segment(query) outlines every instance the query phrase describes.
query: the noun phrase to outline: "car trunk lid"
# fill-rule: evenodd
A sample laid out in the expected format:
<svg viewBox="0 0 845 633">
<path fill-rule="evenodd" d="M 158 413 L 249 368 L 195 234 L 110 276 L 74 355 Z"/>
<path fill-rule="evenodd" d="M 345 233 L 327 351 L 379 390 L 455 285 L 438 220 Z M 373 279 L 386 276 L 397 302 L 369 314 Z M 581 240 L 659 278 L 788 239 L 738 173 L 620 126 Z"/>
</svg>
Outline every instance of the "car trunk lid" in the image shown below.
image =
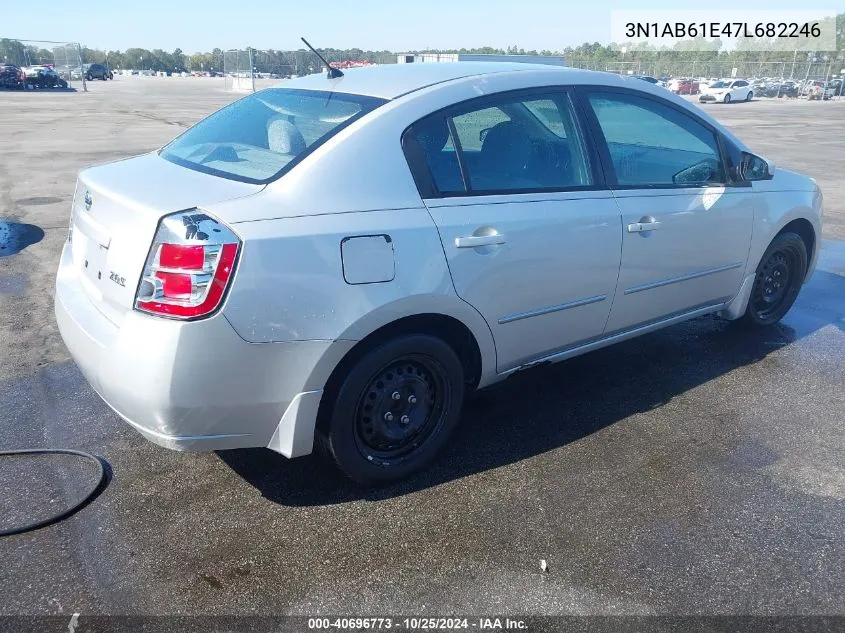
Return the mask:
<svg viewBox="0 0 845 633">
<path fill-rule="evenodd" d="M 100 312 L 115 324 L 119 324 L 125 312 L 132 309 L 139 280 L 160 219 L 168 214 L 251 195 L 261 190 L 263 186 L 224 179 L 184 168 L 167 161 L 153 153 L 85 170 L 80 174 L 74 196 L 70 234 L 73 262 L 85 293 Z"/>
</svg>

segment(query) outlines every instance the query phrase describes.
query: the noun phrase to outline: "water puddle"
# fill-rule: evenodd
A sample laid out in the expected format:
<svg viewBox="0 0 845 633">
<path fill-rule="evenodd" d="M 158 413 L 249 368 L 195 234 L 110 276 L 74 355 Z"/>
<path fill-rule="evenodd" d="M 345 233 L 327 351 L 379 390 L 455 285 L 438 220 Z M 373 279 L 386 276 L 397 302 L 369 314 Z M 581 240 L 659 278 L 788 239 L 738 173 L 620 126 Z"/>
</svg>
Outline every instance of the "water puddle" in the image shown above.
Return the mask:
<svg viewBox="0 0 845 633">
<path fill-rule="evenodd" d="M 25 248 L 42 240 L 44 236 L 44 231 L 36 225 L 20 223 L 11 221 L 0 220 L 0 257 L 15 255 Z"/>
</svg>

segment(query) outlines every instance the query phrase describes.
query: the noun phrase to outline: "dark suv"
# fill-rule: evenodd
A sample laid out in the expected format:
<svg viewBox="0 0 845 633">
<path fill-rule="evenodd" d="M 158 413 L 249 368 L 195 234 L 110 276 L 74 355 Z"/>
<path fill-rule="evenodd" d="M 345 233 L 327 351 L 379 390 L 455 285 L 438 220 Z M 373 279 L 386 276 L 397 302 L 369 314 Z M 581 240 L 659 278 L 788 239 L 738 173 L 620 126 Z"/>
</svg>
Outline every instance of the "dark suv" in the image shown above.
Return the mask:
<svg viewBox="0 0 845 633">
<path fill-rule="evenodd" d="M 22 89 L 24 86 L 24 74 L 20 67 L 12 64 L 7 64 L 0 64 L 0 89 Z"/>
<path fill-rule="evenodd" d="M 113 79 L 113 73 L 109 68 L 102 64 L 93 63 L 95 64 L 90 64 L 86 70 L 85 77 L 87 81 L 91 81 L 95 79 L 106 80 Z"/>
</svg>

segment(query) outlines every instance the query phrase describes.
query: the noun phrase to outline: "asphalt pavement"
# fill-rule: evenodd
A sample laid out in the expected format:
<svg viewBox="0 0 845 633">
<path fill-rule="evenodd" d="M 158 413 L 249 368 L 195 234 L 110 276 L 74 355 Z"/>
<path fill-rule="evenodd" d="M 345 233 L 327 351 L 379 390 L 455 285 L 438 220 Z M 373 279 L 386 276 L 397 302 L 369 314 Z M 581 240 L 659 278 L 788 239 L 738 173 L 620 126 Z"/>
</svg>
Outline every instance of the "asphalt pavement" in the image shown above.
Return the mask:
<svg viewBox="0 0 845 633">
<path fill-rule="evenodd" d="M 670 614 L 845 615 L 845 431 L 845 242 L 825 239 L 818 270 L 782 324 L 764 331 L 750 331 L 712 317 L 702 318 L 561 363 L 524 372 L 472 398 L 449 448 L 432 469 L 404 483 L 375 491 L 361 490 L 312 457 L 290 460 L 262 448 L 195 455 L 172 452 L 144 441 L 97 398 L 66 353 L 52 318 L 52 280 L 65 231 L 75 171 L 86 164 L 152 148 L 231 97 L 207 80 L 122 79 L 92 86 L 91 94 L 0 94 L 0 157 L 0 217 L 18 226 L 17 254 L 0 257 L 0 450 L 44 446 L 82 449 L 105 457 L 113 468 L 111 484 L 94 502 L 66 521 L 33 533 L 0 539 L 0 615 L 301 614 Z M 817 178 L 825 191 L 832 239 L 844 225 L 842 127 L 845 103 L 756 103 L 707 107 L 763 153 Z M 64 457 L 51 461 L 0 457 L 0 528 L 47 513 L 78 498 L 95 473 L 83 463 Z"/>
</svg>

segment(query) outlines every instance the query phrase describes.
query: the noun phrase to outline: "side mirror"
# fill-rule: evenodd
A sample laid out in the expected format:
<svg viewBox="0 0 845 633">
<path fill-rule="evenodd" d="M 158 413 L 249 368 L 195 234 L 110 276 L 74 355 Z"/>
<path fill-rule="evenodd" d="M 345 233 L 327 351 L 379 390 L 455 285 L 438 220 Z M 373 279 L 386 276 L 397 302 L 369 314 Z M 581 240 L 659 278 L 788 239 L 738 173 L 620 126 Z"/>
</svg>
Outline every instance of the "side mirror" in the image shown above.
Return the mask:
<svg viewBox="0 0 845 633">
<path fill-rule="evenodd" d="M 742 152 L 740 164 L 738 168 L 740 179 L 747 181 L 754 181 L 769 180 L 773 178 L 776 167 L 773 162 L 759 156 L 746 152 Z"/>
</svg>

